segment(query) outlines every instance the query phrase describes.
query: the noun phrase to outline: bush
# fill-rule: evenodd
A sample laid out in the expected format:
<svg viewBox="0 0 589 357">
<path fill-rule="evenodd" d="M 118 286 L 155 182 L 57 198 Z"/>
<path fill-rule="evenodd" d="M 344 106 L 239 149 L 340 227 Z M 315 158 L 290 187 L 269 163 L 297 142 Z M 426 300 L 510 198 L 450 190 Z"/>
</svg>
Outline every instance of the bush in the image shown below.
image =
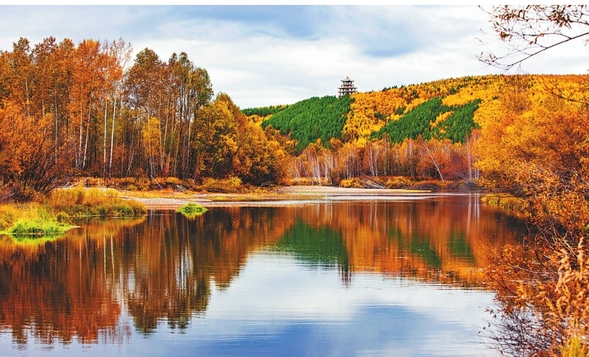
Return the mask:
<svg viewBox="0 0 589 357">
<path fill-rule="evenodd" d="M 170 185 L 182 185 L 184 184 L 182 180 L 176 177 L 168 177 L 164 180 L 158 179 L 158 181 L 162 181 Z"/>
<path fill-rule="evenodd" d="M 392 178 L 388 178 L 385 184 L 386 187 L 390 189 L 403 189 L 408 187 L 412 185 L 412 181 L 409 179 L 405 177 L 390 177 Z"/>
<path fill-rule="evenodd" d="M 364 187 L 361 181 L 357 178 L 352 178 L 350 179 L 344 179 L 340 181 L 339 186 L 345 188 L 362 188 Z"/>
</svg>

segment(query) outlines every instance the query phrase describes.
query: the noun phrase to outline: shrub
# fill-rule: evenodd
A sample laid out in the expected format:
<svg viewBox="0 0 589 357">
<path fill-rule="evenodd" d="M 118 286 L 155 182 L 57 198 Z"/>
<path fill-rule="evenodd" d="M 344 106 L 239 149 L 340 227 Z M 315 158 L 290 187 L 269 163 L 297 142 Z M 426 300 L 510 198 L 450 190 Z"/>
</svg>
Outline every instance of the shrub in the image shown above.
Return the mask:
<svg viewBox="0 0 589 357">
<path fill-rule="evenodd" d="M 175 185 L 183 185 L 183 181 L 180 179 L 176 177 L 168 177 L 164 180 L 158 179 L 158 181 L 162 181 L 166 183 L 166 184 Z"/>
<path fill-rule="evenodd" d="M 358 178 L 352 178 L 350 179 L 342 179 L 340 182 L 340 187 L 347 188 L 363 188 L 363 184 L 361 182 Z"/>
<path fill-rule="evenodd" d="M 412 185 L 412 181 L 409 179 L 405 177 L 390 177 L 392 178 L 388 178 L 386 183 L 385 184 L 386 187 L 390 189 L 401 189 L 406 188 Z"/>
</svg>

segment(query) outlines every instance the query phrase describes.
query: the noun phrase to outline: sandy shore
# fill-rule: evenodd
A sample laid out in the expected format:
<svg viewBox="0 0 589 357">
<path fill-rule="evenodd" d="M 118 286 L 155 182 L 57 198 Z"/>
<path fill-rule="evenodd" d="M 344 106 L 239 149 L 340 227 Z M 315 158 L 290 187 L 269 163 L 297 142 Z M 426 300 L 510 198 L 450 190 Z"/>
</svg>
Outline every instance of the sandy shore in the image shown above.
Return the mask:
<svg viewBox="0 0 589 357">
<path fill-rule="evenodd" d="M 295 205 L 302 205 L 325 201 L 348 200 L 370 200 L 381 199 L 392 200 L 423 199 L 440 193 L 433 194 L 429 191 L 413 190 L 379 189 L 346 188 L 318 186 L 293 186 L 278 188 L 271 192 L 260 194 L 250 194 L 218 193 L 188 195 L 184 194 L 176 194 L 171 197 L 142 197 L 126 196 L 122 193 L 124 198 L 137 200 L 145 205 L 147 209 L 175 209 L 189 203 L 196 203 L 208 207 L 226 207 L 230 206 L 251 207 Z"/>
</svg>

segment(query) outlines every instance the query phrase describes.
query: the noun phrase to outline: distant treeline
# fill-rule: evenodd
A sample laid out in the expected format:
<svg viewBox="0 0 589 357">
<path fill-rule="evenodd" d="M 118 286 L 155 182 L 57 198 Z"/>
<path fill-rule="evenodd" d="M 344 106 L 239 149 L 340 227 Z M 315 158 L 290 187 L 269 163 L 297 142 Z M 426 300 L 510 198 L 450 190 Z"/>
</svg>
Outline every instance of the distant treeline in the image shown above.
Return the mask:
<svg viewBox="0 0 589 357">
<path fill-rule="evenodd" d="M 242 109 L 241 111 L 247 116 L 251 116 L 256 115 L 262 117 L 266 117 L 266 116 L 275 114 L 289 107 L 289 105 L 279 105 L 277 106 L 260 107 L 254 108 L 250 108 Z"/>
</svg>

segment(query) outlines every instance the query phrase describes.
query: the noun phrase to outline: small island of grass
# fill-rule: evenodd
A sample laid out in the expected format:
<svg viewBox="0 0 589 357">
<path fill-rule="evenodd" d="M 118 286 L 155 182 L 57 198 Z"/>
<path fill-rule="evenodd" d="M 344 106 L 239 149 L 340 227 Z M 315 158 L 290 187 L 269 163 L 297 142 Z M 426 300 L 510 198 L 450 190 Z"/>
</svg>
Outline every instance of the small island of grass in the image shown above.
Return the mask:
<svg viewBox="0 0 589 357">
<path fill-rule="evenodd" d="M 176 212 L 180 213 L 189 218 L 194 218 L 203 214 L 208 210 L 203 206 L 195 203 L 187 203 L 187 204 L 177 209 Z"/>
<path fill-rule="evenodd" d="M 52 220 L 46 220 L 39 218 L 31 220 L 23 219 L 18 221 L 12 226 L 5 231 L 1 232 L 0 233 L 6 233 L 19 238 L 24 237 L 24 238 L 45 237 L 55 237 L 63 235 L 69 230 L 78 226 L 76 226 Z"/>
</svg>

